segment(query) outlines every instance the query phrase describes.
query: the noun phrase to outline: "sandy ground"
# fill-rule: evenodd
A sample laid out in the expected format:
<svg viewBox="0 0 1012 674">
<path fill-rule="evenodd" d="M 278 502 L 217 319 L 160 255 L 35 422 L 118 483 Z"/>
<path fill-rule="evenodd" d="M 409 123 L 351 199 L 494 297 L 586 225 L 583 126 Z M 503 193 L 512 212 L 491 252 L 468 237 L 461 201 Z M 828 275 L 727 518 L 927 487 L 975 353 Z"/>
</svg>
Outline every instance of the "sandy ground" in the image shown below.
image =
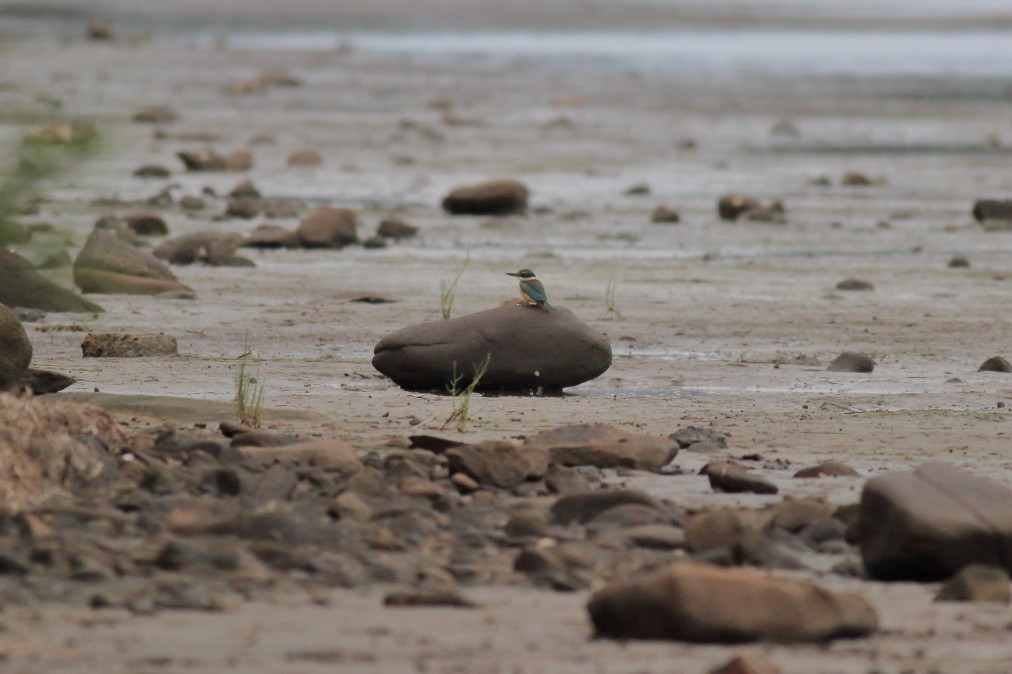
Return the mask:
<svg viewBox="0 0 1012 674">
<path fill-rule="evenodd" d="M 553 299 L 611 337 L 615 359 L 608 373 L 557 398 L 477 397 L 465 439 L 516 437 L 568 423 L 598 421 L 661 435 L 687 425 L 711 426 L 729 436 L 733 456 L 759 452 L 758 470 L 790 496 L 820 495 L 842 504 L 858 500 L 860 479 L 800 484 L 789 477 L 796 469 L 828 459 L 844 460 L 868 476 L 938 458 L 1012 484 L 1008 431 L 1012 384 L 1007 375 L 975 372 L 985 357 L 1008 354 L 1011 233 L 982 231 L 968 214 L 975 197 L 1008 197 L 1012 115 L 993 82 L 720 77 L 708 79 L 553 62 L 425 61 L 359 52 L 253 52 L 155 39 L 104 44 L 34 38 L 0 43 L 0 140 L 20 137 L 20 121 L 47 112 L 46 98 L 61 101 L 63 113 L 97 119 L 105 139 L 99 154 L 40 186 L 47 199 L 32 220 L 52 223 L 73 255 L 99 214 L 139 210 L 130 201 L 147 198 L 167 183 L 129 177 L 143 163 L 170 166 L 176 197 L 213 187 L 220 195 L 247 176 L 269 197 L 355 207 L 367 236 L 384 216 L 397 216 L 422 228 L 420 236 L 380 250 L 246 252 L 257 270 L 184 266 L 174 271 L 199 294 L 196 301 L 119 296 L 94 297 L 108 310 L 99 316 L 53 315 L 29 327 L 37 365 L 79 378 L 71 391 L 180 396 L 226 402 L 233 397 L 235 359 L 248 344 L 257 350 L 269 408 L 319 413 L 313 420 L 271 419 L 269 427 L 309 434 L 339 431 L 362 450 L 382 448 L 420 430 L 435 433 L 452 409 L 447 397 L 401 391 L 370 367 L 372 347 L 384 333 L 438 316 L 440 279 L 451 280 L 470 253 L 453 314 L 482 310 L 513 297 L 513 283 L 502 272 L 535 268 Z M 10 671 L 561 672 L 706 671 L 740 648 L 590 642 L 583 594 L 555 595 L 533 590 L 477 588 L 481 609 L 382 609 L 377 589 L 309 597 L 280 590 L 277 603 L 234 606 L 220 614 L 143 616 L 42 607 L 0 613 L 0 654 Z M 880 611 L 884 630 L 872 639 L 823 647 L 757 647 L 790 672 L 1004 672 L 1012 660 L 1009 608 L 933 606 L 933 586 L 861 584 L 857 587 Z M 250 174 L 185 174 L 173 153 L 208 143 L 153 139 L 150 127 L 128 123 L 133 110 L 150 104 L 169 104 L 182 116 L 170 132 L 213 132 L 216 150 L 250 147 L 257 161 Z M 494 176 L 520 177 L 532 190 L 532 213 L 512 218 L 447 217 L 438 200 L 456 184 Z M 689 507 L 768 503 L 781 497 L 719 495 L 691 473 L 711 457 L 683 453 L 676 461 L 685 475 L 614 477 Z M 79 346 L 85 331 L 166 332 L 179 339 L 180 358 L 82 361 Z M 787 224 L 720 223 L 713 208 L 718 196 L 732 190 L 785 201 Z M 207 208 L 191 216 L 175 208 L 162 210 L 173 234 L 207 230 L 247 232 L 260 221 L 218 220 L 224 202 L 209 198 Z M 229 98 L 222 89 L 266 69 L 283 69 L 303 79 L 300 87 Z M 825 365 L 845 349 L 866 352 L 878 363 L 873 374 L 829 373 Z M 285 167 L 287 153 L 307 147 L 319 149 L 325 164 L 308 170 Z M 650 225 L 650 211 L 661 202 L 680 209 L 680 224 Z M 839 176 L 854 169 L 882 181 L 869 187 L 840 187 Z M 872 292 L 836 291 L 836 283 L 851 276 L 871 281 Z M 387 294 L 397 303 L 376 305 L 348 302 L 363 294 Z M 603 316 L 609 280 L 620 316 Z M 778 135 L 770 129 L 787 118 L 798 135 Z M 648 182 L 649 196 L 624 195 L 626 187 Z M 967 256 L 970 268 L 948 268 L 953 255 Z M 827 574 L 830 587 L 854 584 Z M 249 145 L 266 133 L 274 144 Z M 824 174 L 833 186 L 811 184 Z"/>
</svg>

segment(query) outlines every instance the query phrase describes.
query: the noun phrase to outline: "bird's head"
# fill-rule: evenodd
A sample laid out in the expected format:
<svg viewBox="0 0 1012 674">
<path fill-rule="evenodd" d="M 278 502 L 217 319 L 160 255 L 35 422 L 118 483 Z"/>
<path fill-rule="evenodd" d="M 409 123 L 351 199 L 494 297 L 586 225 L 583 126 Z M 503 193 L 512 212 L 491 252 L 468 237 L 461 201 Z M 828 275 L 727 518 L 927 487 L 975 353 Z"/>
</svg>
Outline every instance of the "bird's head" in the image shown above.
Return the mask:
<svg viewBox="0 0 1012 674">
<path fill-rule="evenodd" d="M 517 277 L 521 279 L 531 279 L 536 278 L 535 274 L 532 270 L 528 269 L 523 269 L 517 272 L 508 272 L 505 274 L 512 276 Z"/>
</svg>

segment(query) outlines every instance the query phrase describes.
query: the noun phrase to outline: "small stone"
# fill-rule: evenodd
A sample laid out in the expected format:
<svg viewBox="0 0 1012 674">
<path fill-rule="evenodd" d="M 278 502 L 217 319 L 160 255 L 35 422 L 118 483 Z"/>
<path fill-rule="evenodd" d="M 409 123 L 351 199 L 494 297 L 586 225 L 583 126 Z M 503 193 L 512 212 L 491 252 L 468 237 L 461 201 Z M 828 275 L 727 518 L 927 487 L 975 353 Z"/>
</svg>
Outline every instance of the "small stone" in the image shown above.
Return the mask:
<svg viewBox="0 0 1012 674">
<path fill-rule="evenodd" d="M 647 494 L 638 490 L 619 489 L 615 490 L 604 490 L 566 496 L 559 498 L 551 507 L 550 516 L 553 523 L 567 525 L 573 522 L 584 524 L 592 520 L 607 510 L 629 504 L 641 505 L 660 510 L 659 504 Z"/>
<path fill-rule="evenodd" d="M 308 248 L 341 248 L 358 241 L 357 232 L 357 220 L 354 211 L 344 208 L 323 207 L 316 210 L 302 220 L 296 233 L 302 246 Z"/>
<path fill-rule="evenodd" d="M 371 518 L 374 512 L 373 508 L 366 503 L 360 496 L 350 491 L 346 491 L 336 495 L 328 509 L 329 514 L 340 519 L 345 518 L 367 520 Z"/>
<path fill-rule="evenodd" d="M 987 602 L 1009 604 L 1010 598 L 1009 575 L 1004 569 L 980 564 L 970 564 L 944 583 L 935 597 L 935 601 L 978 602 Z"/>
<path fill-rule="evenodd" d="M 184 195 L 179 201 L 179 206 L 185 210 L 199 210 L 205 208 L 205 202 L 198 197 L 190 195 Z"/>
<path fill-rule="evenodd" d="M 282 248 L 299 248 L 299 240 L 296 232 L 275 224 L 261 224 L 253 230 L 240 245 L 248 247 L 269 249 Z"/>
<path fill-rule="evenodd" d="M 627 188 L 624 192 L 624 194 L 630 196 L 647 195 L 651 193 L 651 189 L 648 183 L 635 183 Z"/>
<path fill-rule="evenodd" d="M 460 445 L 447 450 L 445 454 L 452 472 L 462 472 L 474 479 L 477 483 L 507 489 L 515 487 L 527 480 L 542 478 L 547 470 L 547 456 L 539 450 L 534 450 L 505 441 L 486 441 L 470 445 Z"/>
<path fill-rule="evenodd" d="M 87 25 L 86 35 L 89 40 L 98 41 L 112 41 L 115 36 L 110 24 L 107 20 L 99 18 L 91 20 Z"/>
<path fill-rule="evenodd" d="M 300 167 L 317 166 L 322 164 L 323 160 L 320 154 L 316 150 L 308 149 L 291 152 L 287 159 L 287 165 L 291 167 Z"/>
<path fill-rule="evenodd" d="M 782 670 L 773 662 L 756 654 L 746 654 L 744 655 L 738 655 L 722 665 L 710 671 L 710 674 L 782 674 Z"/>
<path fill-rule="evenodd" d="M 235 185 L 229 193 L 229 197 L 238 198 L 248 197 L 260 199 L 262 195 L 253 182 L 249 179 L 244 179 Z"/>
<path fill-rule="evenodd" d="M 490 215 L 503 215 L 523 212 L 527 209 L 528 189 L 524 184 L 516 180 L 498 179 L 462 186 L 454 189 L 442 200 L 442 207 L 451 214 Z"/>
<path fill-rule="evenodd" d="M 374 236 L 367 239 L 363 242 L 363 247 L 367 249 L 379 249 L 386 248 L 388 245 L 387 241 L 382 237 L 378 236 Z"/>
<path fill-rule="evenodd" d="M 638 547 L 660 550 L 669 550 L 682 549 L 686 547 L 686 536 L 683 529 L 667 524 L 644 524 L 625 529 L 622 534 L 629 542 Z"/>
<path fill-rule="evenodd" d="M 384 598 L 384 605 L 388 607 L 409 607 L 413 606 L 470 608 L 474 608 L 479 605 L 452 589 L 445 590 L 406 591 L 396 591 L 388 593 Z"/>
<path fill-rule="evenodd" d="M 170 123 L 176 121 L 177 115 L 172 109 L 162 106 L 150 106 L 139 109 L 133 116 L 133 121 L 138 123 L 159 124 Z"/>
<path fill-rule="evenodd" d="M 975 219 L 983 224 L 986 221 L 996 221 L 1000 223 L 1004 223 L 1005 228 L 1009 226 L 1009 221 L 1012 221 L 1012 200 L 995 200 L 985 199 L 976 201 L 972 209 L 972 214 Z M 997 230 L 1001 226 L 995 226 Z"/>
<path fill-rule="evenodd" d="M 846 186 L 869 186 L 873 184 L 873 181 L 864 174 L 857 172 L 845 172 L 841 178 L 840 184 Z"/>
<path fill-rule="evenodd" d="M 135 213 L 124 216 L 126 227 L 138 235 L 143 236 L 163 236 L 167 235 L 169 231 L 167 225 L 162 217 L 154 213 Z"/>
<path fill-rule="evenodd" d="M 511 516 L 504 526 L 504 532 L 509 536 L 513 538 L 540 538 L 545 536 L 548 531 L 548 524 L 543 516 L 537 513 L 523 512 Z"/>
<path fill-rule="evenodd" d="M 680 429 L 669 435 L 671 439 L 676 441 L 681 448 L 688 448 L 696 444 L 705 443 L 723 449 L 727 447 L 726 436 L 716 431 L 711 429 L 692 426 L 688 426 Z"/>
<path fill-rule="evenodd" d="M 732 493 L 740 493 L 775 494 L 779 491 L 777 486 L 771 482 L 759 476 L 752 474 L 745 468 L 736 464 L 720 461 L 707 464 L 700 472 L 708 476 L 711 487 L 715 490 Z"/>
<path fill-rule="evenodd" d="M 1012 372 L 1012 366 L 1007 359 L 999 356 L 994 356 L 985 360 L 978 369 L 978 371 L 987 371 L 1005 373 Z"/>
<path fill-rule="evenodd" d="M 690 518 L 685 527 L 686 544 L 689 550 L 696 553 L 737 545 L 758 534 L 759 526 L 753 519 L 738 511 L 724 508 L 700 513 Z"/>
<path fill-rule="evenodd" d="M 837 290 L 846 291 L 874 291 L 874 285 L 867 281 L 855 278 L 848 278 L 837 283 L 836 288 Z"/>
<path fill-rule="evenodd" d="M 453 473 L 451 477 L 451 482 L 458 491 L 463 494 L 470 494 L 477 490 L 479 485 L 478 482 L 463 472 Z"/>
<path fill-rule="evenodd" d="M 737 194 L 727 194 L 719 198 L 717 206 L 718 216 L 723 220 L 734 221 L 741 215 L 746 212 L 760 206 L 759 201 L 753 197 Z"/>
<path fill-rule="evenodd" d="M 87 335 L 81 345 L 83 357 L 103 357 L 124 358 L 174 356 L 179 356 L 176 339 L 162 333 L 120 334 L 106 333 L 92 333 Z"/>
<path fill-rule="evenodd" d="M 849 465 L 835 461 L 827 461 L 816 466 L 801 469 L 794 474 L 793 478 L 812 478 L 835 477 L 861 477 L 860 473 Z"/>
<path fill-rule="evenodd" d="M 971 266 L 969 261 L 967 257 L 959 255 L 952 257 L 949 261 L 947 266 L 950 268 L 968 268 Z"/>
<path fill-rule="evenodd" d="M 136 177 L 162 179 L 170 177 L 171 173 L 168 169 L 163 166 L 154 164 L 147 164 L 139 167 L 132 174 Z"/>
<path fill-rule="evenodd" d="M 667 224 L 678 223 L 680 220 L 680 215 L 678 211 L 663 205 L 658 205 L 653 211 L 651 215 L 651 222 L 655 224 Z"/>
<path fill-rule="evenodd" d="M 228 200 L 225 212 L 225 216 L 246 219 L 252 219 L 261 214 L 262 208 L 262 202 L 258 197 L 244 196 L 240 197 L 233 197 Z"/>
<path fill-rule="evenodd" d="M 835 372 L 871 373 L 874 369 L 875 363 L 869 356 L 854 352 L 844 352 L 831 362 L 826 371 Z"/>
<path fill-rule="evenodd" d="M 413 237 L 418 233 L 418 228 L 397 219 L 384 219 L 379 225 L 377 232 L 378 237 L 392 238 L 396 240 Z"/>
</svg>

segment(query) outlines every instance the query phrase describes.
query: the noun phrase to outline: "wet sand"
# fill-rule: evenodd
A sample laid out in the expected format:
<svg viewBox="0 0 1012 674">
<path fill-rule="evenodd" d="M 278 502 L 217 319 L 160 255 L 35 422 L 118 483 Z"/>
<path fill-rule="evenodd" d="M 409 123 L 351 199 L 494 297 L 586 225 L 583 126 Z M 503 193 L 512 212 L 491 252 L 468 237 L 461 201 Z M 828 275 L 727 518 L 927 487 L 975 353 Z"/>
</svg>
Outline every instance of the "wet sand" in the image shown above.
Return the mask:
<svg viewBox="0 0 1012 674">
<path fill-rule="evenodd" d="M 95 200 L 141 201 L 172 183 L 176 197 L 211 187 L 220 195 L 248 176 L 267 197 L 356 208 L 365 236 L 387 215 L 420 226 L 420 236 L 377 250 L 243 252 L 258 268 L 175 267 L 176 274 L 199 295 L 195 301 L 119 296 L 93 297 L 108 310 L 100 316 L 52 315 L 28 328 L 38 366 L 78 377 L 71 391 L 178 396 L 227 402 L 233 397 L 235 359 L 248 344 L 257 350 L 269 408 L 320 413 L 321 419 L 269 421 L 277 430 L 345 434 L 359 450 L 383 449 L 418 431 L 436 432 L 452 409 L 448 397 L 402 391 L 370 367 L 373 344 L 395 328 L 439 317 L 439 280 L 451 280 L 470 253 L 453 314 L 483 310 L 513 297 L 512 281 L 503 272 L 531 266 L 548 287 L 551 299 L 610 335 L 615 358 L 608 373 L 557 398 L 476 397 L 465 439 L 510 438 L 565 424 L 598 421 L 661 436 L 687 425 L 709 426 L 729 436 L 732 456 L 759 453 L 757 472 L 777 483 L 786 496 L 819 495 L 841 504 L 857 501 L 862 480 L 792 481 L 793 471 L 829 459 L 842 460 L 869 476 L 936 458 L 1011 483 L 1007 411 L 1012 389 L 1005 374 L 975 372 L 985 358 L 1006 353 L 1012 233 L 983 231 L 969 216 L 974 198 L 1009 196 L 1010 123 L 999 81 L 964 79 L 701 77 L 558 61 L 418 59 L 360 51 L 294 52 L 248 51 L 126 36 L 111 44 L 29 38 L 2 45 L 0 139 L 18 138 L 24 115 L 47 114 L 40 96 L 61 100 L 63 113 L 95 118 L 105 139 L 97 155 L 40 186 L 47 198 L 35 220 L 52 223 L 74 254 L 100 214 L 142 210 Z M 379 590 L 340 591 L 315 599 L 279 588 L 277 604 L 245 604 L 215 615 L 164 614 L 148 618 L 45 607 L 5 611 L 0 651 L 20 671 L 325 671 L 642 671 L 655 668 L 706 671 L 740 648 L 591 642 L 583 608 L 586 595 L 478 587 L 478 611 L 383 609 Z M 859 583 L 825 575 L 829 586 L 856 586 L 880 611 L 884 629 L 872 639 L 820 648 L 758 646 L 788 671 L 1003 671 L 1012 654 L 1006 638 L 1009 608 L 934 606 L 932 585 Z M 256 164 L 247 174 L 186 174 L 173 154 L 209 143 L 153 139 L 151 127 L 128 122 L 136 108 L 166 104 L 181 114 L 168 132 L 213 132 L 215 149 L 250 148 Z M 448 217 L 437 204 L 453 185 L 500 175 L 524 180 L 532 191 L 531 213 L 521 218 Z M 692 508 L 766 504 L 783 497 L 717 495 L 693 472 L 712 457 L 681 453 L 682 475 L 611 477 Z M 81 330 L 97 332 L 166 332 L 178 338 L 181 357 L 170 359 L 81 359 Z M 720 222 L 714 204 L 727 191 L 784 200 L 787 223 Z M 247 232 L 261 220 L 217 220 L 225 202 L 211 198 L 203 211 L 161 210 L 173 235 L 205 230 Z M 226 86 L 268 69 L 289 71 L 304 84 L 238 97 L 222 94 Z M 878 363 L 873 374 L 827 373 L 828 362 L 845 350 L 868 352 Z M 287 168 L 287 153 L 311 146 L 324 156 L 320 168 Z M 145 163 L 161 163 L 174 171 L 168 182 L 132 178 L 132 170 Z M 679 224 L 650 224 L 650 211 L 662 202 L 681 211 Z M 839 185 L 845 171 L 861 171 L 878 182 L 865 188 Z M 834 285 L 851 276 L 872 282 L 872 292 L 840 291 Z M 363 294 L 387 294 L 397 303 L 376 305 L 348 302 Z M 610 280 L 621 317 L 603 315 Z M 649 183 L 650 195 L 625 195 L 629 185 Z M 948 268 L 953 255 L 967 256 L 970 268 Z M 774 132 L 787 119 L 797 134 Z M 273 144 L 249 144 L 266 133 Z M 54 275 L 69 286 L 69 270 Z"/>
</svg>

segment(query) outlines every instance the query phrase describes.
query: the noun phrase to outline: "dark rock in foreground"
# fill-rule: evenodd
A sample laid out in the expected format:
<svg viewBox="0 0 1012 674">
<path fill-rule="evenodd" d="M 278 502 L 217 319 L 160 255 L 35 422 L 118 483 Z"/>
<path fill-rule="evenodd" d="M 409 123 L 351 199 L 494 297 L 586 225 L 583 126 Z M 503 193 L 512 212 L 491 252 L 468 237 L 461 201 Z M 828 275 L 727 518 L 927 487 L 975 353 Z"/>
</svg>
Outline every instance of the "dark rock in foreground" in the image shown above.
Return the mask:
<svg viewBox="0 0 1012 674">
<path fill-rule="evenodd" d="M 971 563 L 987 564 L 1012 571 L 1012 489 L 992 480 L 975 476 L 940 462 L 923 464 L 911 473 L 891 473 L 872 479 L 865 485 L 861 499 L 857 536 L 866 569 L 872 577 L 885 580 L 938 580 L 947 578 Z"/>
<path fill-rule="evenodd" d="M 5 306 L 0 305 L 0 390 L 9 389 L 19 385 L 26 372 L 31 361 L 33 351 L 31 343 L 16 314 Z"/>
<path fill-rule="evenodd" d="M 528 190 L 524 184 L 515 180 L 498 179 L 481 182 L 455 188 L 442 201 L 443 208 L 451 214 L 494 215 L 502 215 L 525 212 L 528 200 Z"/>
<path fill-rule="evenodd" d="M 102 307 L 86 299 L 80 297 L 70 290 L 59 286 L 37 272 L 28 260 L 13 252 L 0 247 L 0 304 L 12 307 L 31 308 L 55 312 L 103 312 Z"/>
<path fill-rule="evenodd" d="M 978 369 L 978 371 L 988 371 L 1006 373 L 1012 372 L 1012 364 L 1009 363 L 1007 359 L 999 356 L 993 356 L 984 361 Z"/>
<path fill-rule="evenodd" d="M 875 363 L 869 356 L 854 352 L 844 352 L 831 362 L 826 371 L 835 372 L 844 372 L 871 373 L 874 369 Z"/>
<path fill-rule="evenodd" d="M 583 323 L 569 309 L 557 308 L 552 310 L 526 305 L 507 305 L 457 318 L 414 325 L 387 335 L 374 348 L 373 366 L 404 388 L 446 391 L 456 375 L 461 378 L 459 384 L 463 387 L 470 382 L 474 372 L 488 359 L 488 368 L 475 390 L 522 391 L 537 390 L 556 391 L 591 380 L 606 371 L 611 363 L 611 347 L 607 337 Z"/>
<path fill-rule="evenodd" d="M 21 380 L 20 387 L 36 395 L 44 395 L 58 392 L 76 383 L 76 379 L 65 374 L 33 368 L 28 368 Z"/>
<path fill-rule="evenodd" d="M 750 570 L 740 569 L 727 570 L 697 563 L 676 563 L 664 571 L 627 582 L 613 583 L 594 595 L 588 603 L 588 610 L 598 636 L 622 639 L 664 639 L 709 643 L 730 643 L 755 641 L 792 642 L 824 642 L 839 638 L 867 636 L 878 628 L 878 617 L 866 600 L 854 594 L 829 592 L 809 582 L 768 577 Z"/>
</svg>

